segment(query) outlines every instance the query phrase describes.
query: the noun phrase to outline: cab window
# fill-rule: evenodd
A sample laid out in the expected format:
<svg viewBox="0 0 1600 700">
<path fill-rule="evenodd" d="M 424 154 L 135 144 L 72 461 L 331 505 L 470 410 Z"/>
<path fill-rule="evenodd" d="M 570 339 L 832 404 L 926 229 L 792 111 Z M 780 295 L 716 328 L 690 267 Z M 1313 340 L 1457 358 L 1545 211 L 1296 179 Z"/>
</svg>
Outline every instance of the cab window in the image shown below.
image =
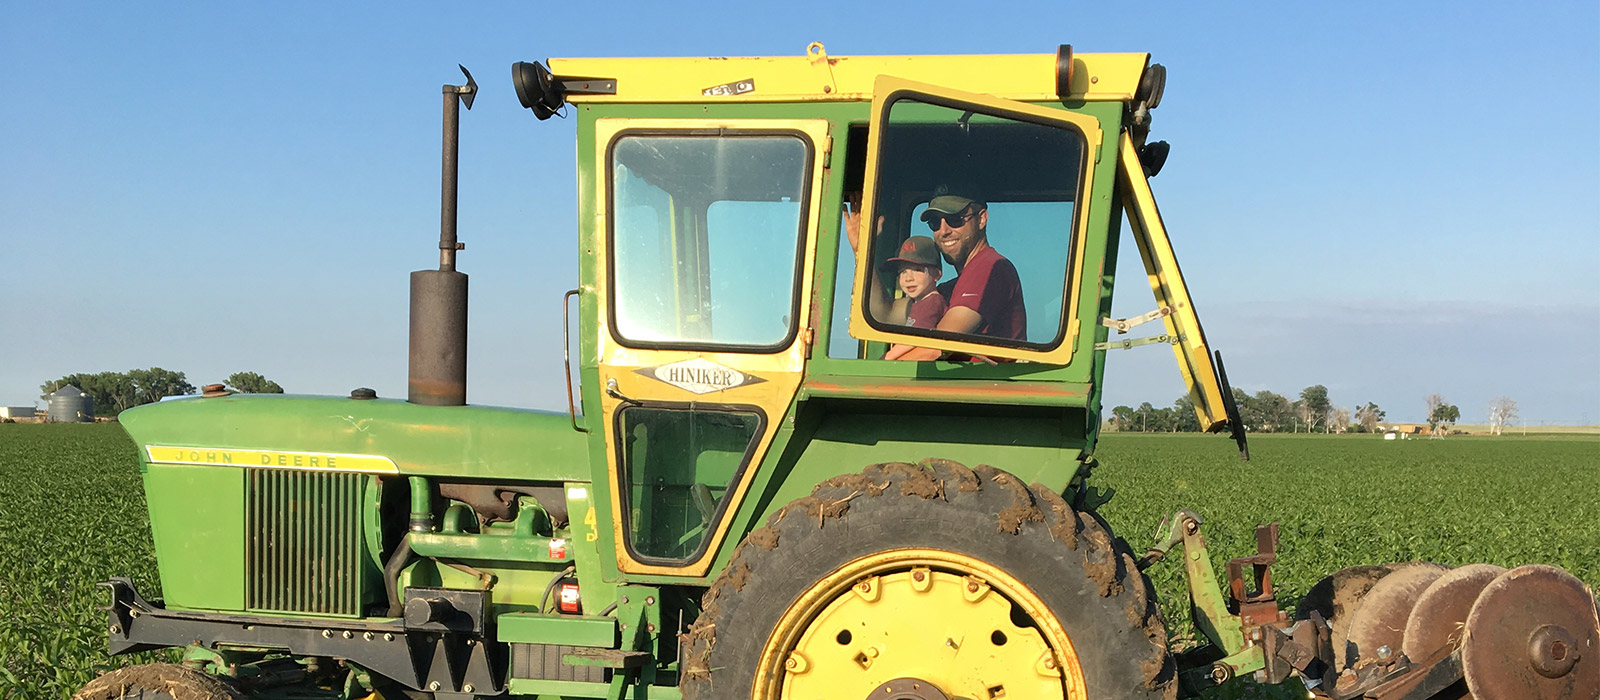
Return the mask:
<svg viewBox="0 0 1600 700">
<path fill-rule="evenodd" d="M 611 328 L 619 343 L 627 346 L 779 350 L 794 336 L 800 256 L 812 149 L 801 135 L 789 133 L 763 134 L 720 131 L 705 133 L 621 133 L 610 145 Z"/>
<path fill-rule="evenodd" d="M 749 462 L 765 420 L 759 412 L 745 407 L 661 406 L 631 405 L 621 409 L 618 420 L 619 440 L 627 546 L 635 559 L 678 562 L 696 559 L 704 550 L 708 536 L 724 515 L 727 494 Z"/>
<path fill-rule="evenodd" d="M 938 97 L 917 95 L 888 100 L 882 121 L 873 194 L 877 221 L 861 232 L 874 268 L 857 296 L 868 324 L 875 330 L 908 336 L 904 342 L 915 344 L 919 338 L 946 339 L 1044 351 L 1059 346 L 1063 340 L 1077 206 L 1085 169 L 1086 139 L 1081 131 L 998 110 L 988 113 L 969 105 L 943 104 Z"/>
</svg>

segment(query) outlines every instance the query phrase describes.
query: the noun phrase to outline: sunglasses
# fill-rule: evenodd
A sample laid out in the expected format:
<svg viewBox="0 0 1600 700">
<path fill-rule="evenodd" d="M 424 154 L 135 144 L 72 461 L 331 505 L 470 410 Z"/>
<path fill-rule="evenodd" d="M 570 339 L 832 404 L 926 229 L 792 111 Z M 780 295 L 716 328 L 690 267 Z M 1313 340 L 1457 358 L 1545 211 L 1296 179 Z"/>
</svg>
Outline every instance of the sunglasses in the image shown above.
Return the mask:
<svg viewBox="0 0 1600 700">
<path fill-rule="evenodd" d="M 960 213 L 948 214 L 943 214 L 935 212 L 926 222 L 931 230 L 937 232 L 940 228 L 941 221 L 951 229 L 959 228 L 974 216 L 977 212 L 972 212 L 969 208 Z"/>
</svg>

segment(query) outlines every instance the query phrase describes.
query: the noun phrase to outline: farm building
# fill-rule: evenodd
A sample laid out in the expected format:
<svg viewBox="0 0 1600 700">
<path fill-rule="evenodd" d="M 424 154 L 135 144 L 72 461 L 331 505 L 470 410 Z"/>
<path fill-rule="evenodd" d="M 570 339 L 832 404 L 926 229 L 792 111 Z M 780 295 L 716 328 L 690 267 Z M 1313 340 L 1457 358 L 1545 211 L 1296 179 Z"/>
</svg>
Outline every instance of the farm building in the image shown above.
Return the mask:
<svg viewBox="0 0 1600 700">
<path fill-rule="evenodd" d="M 1430 428 L 1425 424 L 1389 424 L 1377 426 L 1379 431 L 1385 440 L 1406 439 L 1414 435 L 1426 434 Z"/>
<path fill-rule="evenodd" d="M 32 406 L 22 407 L 12 407 L 0 406 L 0 420 L 34 419 L 38 411 Z"/>
<path fill-rule="evenodd" d="M 94 422 L 94 404 L 91 396 L 74 386 L 68 385 L 59 389 L 48 397 L 48 422 Z"/>
</svg>

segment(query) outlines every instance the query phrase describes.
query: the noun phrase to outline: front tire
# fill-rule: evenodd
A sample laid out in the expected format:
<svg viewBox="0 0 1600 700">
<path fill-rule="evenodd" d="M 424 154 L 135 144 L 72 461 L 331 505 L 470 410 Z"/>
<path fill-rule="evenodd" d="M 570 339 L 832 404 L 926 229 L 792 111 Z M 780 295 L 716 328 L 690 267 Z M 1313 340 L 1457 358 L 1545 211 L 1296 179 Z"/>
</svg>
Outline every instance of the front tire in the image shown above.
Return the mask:
<svg viewBox="0 0 1600 700">
<path fill-rule="evenodd" d="M 947 460 L 926 460 L 920 465 L 889 462 L 826 481 L 809 496 L 784 506 L 738 546 L 730 564 L 706 594 L 702 614 L 688 634 L 682 687 L 687 700 L 803 697 L 860 698 L 899 691 L 891 683 L 926 683 L 946 697 L 1040 698 L 1101 697 L 1170 699 L 1176 696 L 1175 669 L 1149 586 L 1124 543 L 1114 539 L 1094 514 L 1076 512 L 1055 493 L 988 466 L 971 469 Z"/>
</svg>

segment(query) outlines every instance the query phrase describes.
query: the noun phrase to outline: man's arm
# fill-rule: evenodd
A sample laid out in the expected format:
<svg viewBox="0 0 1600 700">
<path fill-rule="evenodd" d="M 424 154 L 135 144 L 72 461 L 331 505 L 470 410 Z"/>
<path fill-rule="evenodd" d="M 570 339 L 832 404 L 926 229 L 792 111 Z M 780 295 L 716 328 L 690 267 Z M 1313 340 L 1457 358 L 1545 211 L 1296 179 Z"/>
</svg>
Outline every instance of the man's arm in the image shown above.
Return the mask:
<svg viewBox="0 0 1600 700">
<path fill-rule="evenodd" d="M 936 327 L 937 330 L 968 334 L 975 332 L 982 324 L 982 316 L 970 308 L 959 306 L 953 306 L 948 309 Z M 936 348 L 910 347 L 896 344 L 884 358 L 906 361 L 919 361 L 938 360 L 944 353 Z"/>
<path fill-rule="evenodd" d="M 975 333 L 981 326 L 983 321 L 982 316 L 972 308 L 965 306 L 951 306 L 946 311 L 943 317 L 937 325 L 936 330 L 967 334 Z"/>
<path fill-rule="evenodd" d="M 891 312 L 891 301 L 888 291 L 881 282 L 876 268 L 871 266 L 871 260 L 869 262 L 868 308 L 874 318 L 882 322 L 896 322 L 886 318 Z M 854 198 L 848 200 L 850 204 L 846 211 L 844 224 L 847 239 L 853 255 L 860 249 L 860 202 L 858 193 Z M 880 234 L 885 218 L 879 217 L 874 235 Z"/>
</svg>

